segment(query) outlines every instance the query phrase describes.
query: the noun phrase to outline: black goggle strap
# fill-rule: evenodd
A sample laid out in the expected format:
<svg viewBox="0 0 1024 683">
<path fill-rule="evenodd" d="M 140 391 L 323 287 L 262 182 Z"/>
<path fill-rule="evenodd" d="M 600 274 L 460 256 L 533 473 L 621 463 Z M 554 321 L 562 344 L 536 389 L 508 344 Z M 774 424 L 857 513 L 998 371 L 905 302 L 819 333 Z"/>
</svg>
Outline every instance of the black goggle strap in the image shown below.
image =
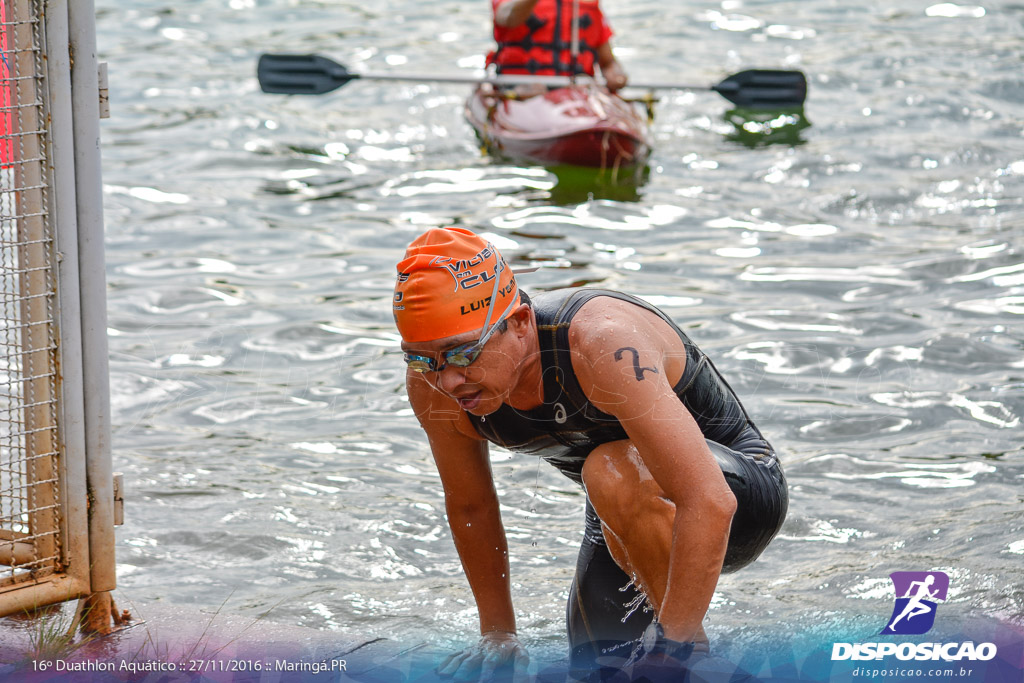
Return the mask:
<svg viewBox="0 0 1024 683">
<path fill-rule="evenodd" d="M 516 303 L 514 299 L 498 318 L 491 330 L 484 333 L 478 341 L 477 344 L 481 347 L 486 343 L 493 334 L 494 331 L 502 320 L 511 312 Z"/>
<path fill-rule="evenodd" d="M 496 302 L 496 297 L 499 289 L 500 281 L 500 273 L 499 269 L 501 264 L 500 255 L 494 269 L 494 276 L 495 282 L 492 290 L 488 312 L 484 327 L 481 334 L 481 338 L 484 338 L 490 328 L 490 322 L 493 315 Z"/>
<path fill-rule="evenodd" d="M 480 337 L 474 342 L 468 345 L 463 345 L 444 353 L 447 362 L 452 362 L 451 354 L 457 353 L 469 362 L 460 365 L 464 367 L 474 361 L 497 328 L 498 324 L 511 312 L 516 302 L 512 300 L 509 305 L 497 318 L 493 326 L 490 322 L 493 315 L 500 280 L 497 275 L 498 266 L 496 266 L 495 286 L 492 292 L 488 315 Z M 452 363 L 459 366 L 459 363 Z"/>
</svg>

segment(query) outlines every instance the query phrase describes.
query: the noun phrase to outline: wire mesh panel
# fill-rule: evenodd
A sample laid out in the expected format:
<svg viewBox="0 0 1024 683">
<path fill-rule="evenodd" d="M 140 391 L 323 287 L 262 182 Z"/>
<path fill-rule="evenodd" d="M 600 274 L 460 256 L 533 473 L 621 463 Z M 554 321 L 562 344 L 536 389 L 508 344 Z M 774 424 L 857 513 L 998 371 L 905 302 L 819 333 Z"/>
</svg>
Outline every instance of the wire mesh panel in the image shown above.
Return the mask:
<svg viewBox="0 0 1024 683">
<path fill-rule="evenodd" d="M 56 252 L 48 205 L 46 78 L 42 9 L 37 0 L 0 0 L 0 56 L 0 279 L 0 505 L 0 589 L 31 582 L 59 571 L 63 564 L 61 530 L 58 421 L 60 391 L 56 315 Z"/>
</svg>

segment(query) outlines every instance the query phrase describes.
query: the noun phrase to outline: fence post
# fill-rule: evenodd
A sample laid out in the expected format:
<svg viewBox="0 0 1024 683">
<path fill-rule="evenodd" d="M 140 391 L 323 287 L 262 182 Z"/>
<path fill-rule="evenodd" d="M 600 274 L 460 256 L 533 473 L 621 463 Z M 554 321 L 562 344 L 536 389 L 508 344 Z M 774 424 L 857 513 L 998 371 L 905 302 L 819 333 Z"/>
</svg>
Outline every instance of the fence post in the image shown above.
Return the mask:
<svg viewBox="0 0 1024 683">
<path fill-rule="evenodd" d="M 47 51 L 46 68 L 49 117 L 51 124 L 49 129 L 51 188 L 49 204 L 52 210 L 52 224 L 57 251 L 65 256 L 56 260 L 59 343 L 60 392 L 62 399 L 60 434 L 63 451 L 61 486 L 65 532 L 63 545 L 67 562 L 66 572 L 88 591 L 90 578 L 87 481 L 86 477 L 81 308 L 79 286 L 78 242 L 77 205 L 71 95 L 71 55 L 69 50 L 60 48 L 69 44 L 68 0 L 46 0 L 45 32 L 47 45 L 57 47 Z"/>
<path fill-rule="evenodd" d="M 111 461 L 111 429 L 104 242 L 100 145 L 98 63 L 96 52 L 94 4 L 92 0 L 75 0 L 68 3 L 69 43 L 73 58 L 71 77 L 76 183 L 82 330 L 87 481 L 89 492 L 89 555 L 91 563 L 91 589 L 94 593 L 113 590 L 116 586 L 115 555 L 113 473 Z"/>
</svg>

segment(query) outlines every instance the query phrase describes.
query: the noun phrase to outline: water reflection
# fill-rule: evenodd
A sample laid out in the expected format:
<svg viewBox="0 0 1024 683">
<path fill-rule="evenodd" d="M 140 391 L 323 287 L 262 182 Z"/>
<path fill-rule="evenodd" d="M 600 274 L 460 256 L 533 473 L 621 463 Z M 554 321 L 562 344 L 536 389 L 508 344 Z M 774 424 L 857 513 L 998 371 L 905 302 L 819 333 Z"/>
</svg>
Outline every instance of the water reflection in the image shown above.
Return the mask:
<svg viewBox="0 0 1024 683">
<path fill-rule="evenodd" d="M 736 108 L 728 110 L 724 115 L 725 121 L 732 126 L 732 131 L 726 134 L 727 139 L 752 149 L 774 145 L 798 146 L 806 142 L 801 133 L 812 125 L 801 108 L 763 111 Z"/>
<path fill-rule="evenodd" d="M 562 205 L 577 204 L 596 199 L 604 199 L 625 202 L 638 202 L 641 197 L 640 189 L 648 180 L 650 173 L 650 167 L 646 165 L 640 167 L 617 169 L 598 169 L 570 166 L 558 166 L 547 169 L 556 176 L 556 182 L 550 190 L 549 199 L 551 204 Z"/>
</svg>

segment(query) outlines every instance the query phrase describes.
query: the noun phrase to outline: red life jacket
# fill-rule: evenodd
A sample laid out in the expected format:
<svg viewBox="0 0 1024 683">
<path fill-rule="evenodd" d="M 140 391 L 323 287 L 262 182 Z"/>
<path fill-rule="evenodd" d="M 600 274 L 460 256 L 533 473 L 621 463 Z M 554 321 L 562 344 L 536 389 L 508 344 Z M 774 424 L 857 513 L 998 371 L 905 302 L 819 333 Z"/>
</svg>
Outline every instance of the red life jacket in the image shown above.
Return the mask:
<svg viewBox="0 0 1024 683">
<path fill-rule="evenodd" d="M 571 53 L 573 0 L 540 0 L 525 23 L 511 28 L 494 25 L 494 36 L 499 48 L 488 55 L 487 64 L 496 64 L 498 73 L 555 75 L 594 74 L 598 48 L 608 42 L 612 32 L 596 2 L 579 2 L 579 53 L 574 64 Z M 491 0 L 494 11 L 505 0 Z"/>
</svg>

